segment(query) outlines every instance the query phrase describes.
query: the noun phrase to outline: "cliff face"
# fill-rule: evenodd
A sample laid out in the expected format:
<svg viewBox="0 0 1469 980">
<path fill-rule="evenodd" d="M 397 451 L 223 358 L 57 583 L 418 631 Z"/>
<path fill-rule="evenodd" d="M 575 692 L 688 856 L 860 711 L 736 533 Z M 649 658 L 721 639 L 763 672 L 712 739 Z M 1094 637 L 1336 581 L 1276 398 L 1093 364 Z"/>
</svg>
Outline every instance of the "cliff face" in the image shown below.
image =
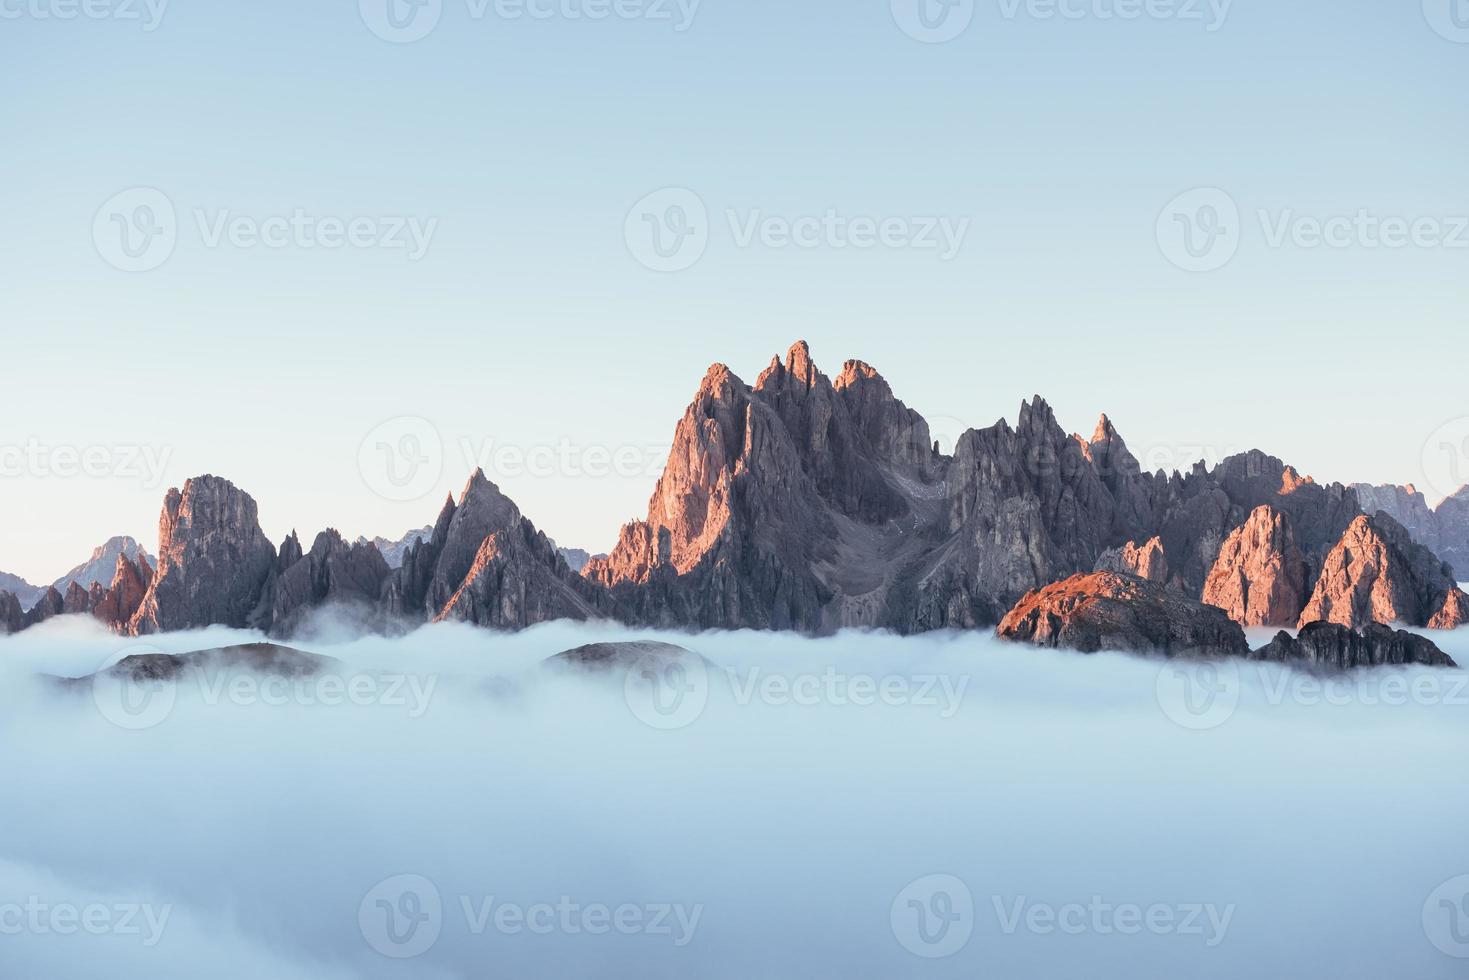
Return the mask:
<svg viewBox="0 0 1469 980">
<path fill-rule="evenodd" d="M 1165 552 L 1160 538 L 1154 537 L 1141 546 L 1129 540 L 1122 548 L 1110 548 L 1103 552 L 1094 570 L 1099 572 L 1108 571 L 1131 575 L 1162 584 L 1167 584 L 1169 576 Z"/>
<path fill-rule="evenodd" d="M 630 621 L 669 626 L 777 628 L 819 631 L 843 625 L 883 625 L 894 568 L 918 550 L 941 505 L 943 490 L 935 472 L 942 464 L 929 447 L 927 425 L 897 400 L 874 369 L 857 361 L 847 365 L 835 386 L 812 362 L 804 342 L 792 347 L 783 363 L 775 359 L 751 389 L 722 364 L 710 368 L 677 429 L 667 466 L 651 498 L 646 519 L 626 525 L 610 555 L 587 563 L 585 577 L 612 590 L 615 611 Z"/>
<path fill-rule="evenodd" d="M 1438 555 L 1451 566 L 1459 579 L 1469 582 L 1469 486 L 1441 502 L 1434 513 L 1439 539 Z"/>
<path fill-rule="evenodd" d="M 259 527 L 255 500 L 222 478 L 207 475 L 187 481 L 182 490 L 169 490 L 160 520 L 158 568 L 139 607 L 125 629 L 134 635 L 218 624 L 241 628 L 247 626 L 276 561 L 276 552 Z"/>
<path fill-rule="evenodd" d="M 267 582 L 261 601 L 252 618 L 255 625 L 275 636 L 288 637 L 293 635 L 312 611 L 325 606 L 336 606 L 369 622 L 375 615 L 383 584 L 390 573 L 386 561 L 377 547 L 367 542 L 347 544 L 336 530 L 328 529 L 317 536 L 310 551 L 302 555 L 299 541 L 294 533 L 282 545 L 274 572 Z"/>
<path fill-rule="evenodd" d="M 1411 485 L 1404 486 L 1353 484 L 1364 513 L 1371 515 L 1381 511 L 1405 527 L 1415 542 L 1426 547 L 1454 569 L 1457 578 L 1469 581 L 1469 485 L 1463 488 L 1440 503 L 1436 509 L 1430 510 L 1424 496 Z"/>
<path fill-rule="evenodd" d="M 402 565 L 387 575 L 379 591 L 381 615 L 407 625 L 429 621 L 464 621 L 495 628 L 521 628 L 554 618 L 584 619 L 599 615 L 606 598 L 603 590 L 573 573 L 558 550 L 479 469 L 469 479 L 458 501 L 447 499 L 430 536 L 407 549 Z"/>
<path fill-rule="evenodd" d="M 1231 533 L 1224 543 L 1204 587 L 1202 601 L 1222 608 L 1234 620 L 1246 626 L 1288 626 L 1296 623 L 1307 600 L 1311 570 L 1297 543 L 1288 517 L 1266 504 L 1253 511 L 1245 524 Z"/>
<path fill-rule="evenodd" d="M 1414 626 L 1451 629 L 1469 620 L 1469 598 L 1455 584 L 1450 569 L 1425 547 L 1414 542 L 1406 529 L 1382 511 L 1373 516 L 1356 519 L 1326 560 L 1309 601 L 1300 618 L 1301 626 L 1321 620 L 1359 629 L 1370 623 L 1403 623 Z"/>
</svg>

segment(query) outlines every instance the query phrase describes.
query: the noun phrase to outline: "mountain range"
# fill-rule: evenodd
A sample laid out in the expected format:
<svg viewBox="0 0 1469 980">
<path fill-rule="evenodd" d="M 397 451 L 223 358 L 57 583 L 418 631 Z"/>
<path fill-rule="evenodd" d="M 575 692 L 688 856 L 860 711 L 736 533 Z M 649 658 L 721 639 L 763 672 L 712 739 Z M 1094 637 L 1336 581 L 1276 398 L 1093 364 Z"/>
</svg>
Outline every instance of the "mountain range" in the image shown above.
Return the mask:
<svg viewBox="0 0 1469 980">
<path fill-rule="evenodd" d="M 1151 603 L 1165 620 L 1201 605 L 1222 613 L 1231 630 L 1241 625 L 1297 628 L 1320 621 L 1359 631 L 1376 622 L 1451 629 L 1469 620 L 1469 598 L 1457 586 L 1446 556 L 1469 564 L 1469 489 L 1431 513 L 1414 492 L 1318 483 L 1257 449 L 1184 473 L 1144 472 L 1113 422 L 1103 414 L 1089 438 L 1067 433 L 1040 396 L 1021 404 L 1018 419 L 964 432 L 949 455 L 941 452 L 922 416 L 902 403 L 874 367 L 852 359 L 832 379 L 818 369 L 801 341 L 747 384 L 721 363 L 709 368 L 675 431 L 673 445 L 644 517 L 624 525 L 613 549 L 578 568 L 479 470 L 456 498 L 447 498 L 434 522 L 398 541 L 348 541 L 327 528 L 305 548 L 294 532 L 277 547 L 262 534 L 253 497 L 220 476 L 196 476 L 164 499 L 156 572 L 134 556 L 117 554 L 108 584 L 45 598 L 19 622 L 0 593 L 0 627 L 19 628 L 59 612 L 92 611 L 128 635 L 223 623 L 289 638 L 317 608 L 341 607 L 384 632 L 447 619 L 512 630 L 553 619 L 609 619 L 642 626 L 687 629 L 777 629 L 824 635 L 843 628 L 880 628 L 902 633 L 995 626 L 1027 599 L 1040 617 L 1064 617 L 1081 591 L 1103 589 L 1105 603 Z M 1044 607 L 1043 591 L 1064 581 L 1057 607 Z"/>
</svg>

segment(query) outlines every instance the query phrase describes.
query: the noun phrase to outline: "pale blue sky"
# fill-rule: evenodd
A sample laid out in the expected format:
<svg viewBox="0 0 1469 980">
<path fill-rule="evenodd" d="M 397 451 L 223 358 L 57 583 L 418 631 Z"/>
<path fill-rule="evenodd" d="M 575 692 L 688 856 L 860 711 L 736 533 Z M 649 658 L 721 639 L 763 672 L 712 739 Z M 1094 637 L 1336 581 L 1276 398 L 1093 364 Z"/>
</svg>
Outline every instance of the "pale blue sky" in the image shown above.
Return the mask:
<svg viewBox="0 0 1469 980">
<path fill-rule="evenodd" d="M 129 532 L 153 547 L 163 491 L 202 471 L 226 475 L 257 497 L 267 532 L 394 534 L 428 522 L 472 467 L 460 443 L 622 448 L 656 457 L 710 361 L 724 360 L 750 382 L 769 358 L 804 337 L 828 374 L 850 356 L 870 360 L 941 431 L 991 423 L 1037 391 L 1052 400 L 1064 425 L 1087 433 L 1105 409 L 1140 455 L 1155 462 L 1261 446 L 1322 479 L 1444 483 L 1423 468 L 1423 447 L 1444 424 L 1469 415 L 1469 248 L 1271 248 L 1256 212 L 1448 219 L 1469 213 L 1469 47 L 1433 30 L 1418 0 L 1236 0 L 1216 31 L 1204 21 L 1099 19 L 1117 0 L 1072 0 L 1082 20 L 1046 19 L 979 1 L 968 29 L 946 44 L 922 44 L 899 30 L 888 0 L 703 0 L 685 32 L 668 21 L 473 18 L 468 0 L 444 0 L 436 29 L 415 43 L 388 43 L 369 31 L 356 3 L 170 3 L 152 32 L 135 21 L 38 19 L 61 0 L 3 0 L 0 215 L 0 330 L 6 366 L 0 444 L 167 450 L 159 485 L 130 470 L 104 477 L 56 476 L 27 463 L 0 476 L 0 569 L 48 581 L 109 535 Z M 589 476 L 554 465 L 550 474 L 492 472 L 533 520 L 562 544 L 606 551 L 624 520 L 643 514 L 654 475 Z M 949 262 L 926 250 L 738 247 L 724 212 L 795 217 L 834 210 L 845 216 L 968 218 L 962 250 Z M 312 216 L 437 219 L 427 252 L 414 262 L 401 250 L 207 247 L 194 212 L 265 218 L 301 209 Z M 710 213 L 709 248 L 689 270 L 658 274 L 638 264 L 624 238 L 624 220 L 636 201 L 665 186 L 693 189 Z M 1243 212 L 1238 255 L 1221 270 L 1190 274 L 1169 263 L 1154 233 L 1160 211 L 1182 191 L 1222 187 Z M 178 212 L 178 244 L 161 268 L 129 274 L 108 265 L 93 240 L 93 218 L 112 195 L 137 186 L 162 190 Z M 443 441 L 438 477 L 417 500 L 386 500 L 360 470 L 359 446 L 378 424 L 401 415 L 428 419 Z"/>
</svg>

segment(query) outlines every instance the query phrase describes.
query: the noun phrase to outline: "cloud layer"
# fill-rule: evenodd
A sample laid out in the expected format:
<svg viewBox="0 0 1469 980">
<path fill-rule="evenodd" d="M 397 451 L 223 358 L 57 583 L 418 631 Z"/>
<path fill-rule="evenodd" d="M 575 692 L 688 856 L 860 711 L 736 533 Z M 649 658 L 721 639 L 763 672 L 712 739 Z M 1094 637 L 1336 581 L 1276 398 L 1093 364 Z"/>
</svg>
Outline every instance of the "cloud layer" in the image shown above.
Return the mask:
<svg viewBox="0 0 1469 980">
<path fill-rule="evenodd" d="M 99 959 L 120 978 L 186 975 L 316 977 L 650 976 L 1235 976 L 1239 974 L 1459 977 L 1458 935 L 1469 941 L 1469 910 L 1452 879 L 1469 872 L 1464 671 L 1376 670 L 1333 682 L 1255 664 L 1186 667 L 1112 655 L 1087 657 L 1012 647 L 980 633 L 903 639 L 859 633 L 818 640 L 750 633 L 675 636 L 557 623 L 509 636 L 442 624 L 394 640 L 322 631 L 308 649 L 340 660 L 347 685 L 262 686 L 227 677 L 188 678 L 170 691 L 166 710 L 130 731 L 88 685 L 65 693 L 35 674 L 85 675 L 139 645 L 65 618 L 0 642 L 0 976 L 92 977 Z M 661 674 L 585 678 L 538 667 L 546 656 L 586 642 L 637 637 L 680 643 L 707 658 Z M 214 630 L 149 638 L 166 653 L 260 639 L 253 634 Z M 1469 631 L 1436 640 L 1469 664 Z M 123 931 L 128 908 L 134 922 L 167 920 L 160 930 Z"/>
</svg>

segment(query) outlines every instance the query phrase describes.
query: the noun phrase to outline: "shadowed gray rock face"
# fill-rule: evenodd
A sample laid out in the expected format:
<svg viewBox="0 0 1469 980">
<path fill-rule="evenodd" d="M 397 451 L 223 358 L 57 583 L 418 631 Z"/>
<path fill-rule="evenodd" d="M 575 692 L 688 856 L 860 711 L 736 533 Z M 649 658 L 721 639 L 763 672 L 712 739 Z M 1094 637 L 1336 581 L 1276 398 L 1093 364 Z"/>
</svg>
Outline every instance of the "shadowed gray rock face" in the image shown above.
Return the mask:
<svg viewBox="0 0 1469 980">
<path fill-rule="evenodd" d="M 372 544 L 361 542 L 348 545 L 335 529 L 328 529 L 317 536 L 310 551 L 302 556 L 299 541 L 294 533 L 283 544 L 277 559 L 277 568 L 267 582 L 261 602 L 253 617 L 254 624 L 273 636 L 292 637 L 310 612 L 325 606 L 338 606 L 366 621 L 373 618 L 383 584 L 391 572 L 380 551 Z"/>
<path fill-rule="evenodd" d="M 8 592 L 14 596 L 23 609 L 27 609 L 39 599 L 44 592 L 44 588 L 32 585 L 21 577 L 8 573 L 0 572 L 0 592 Z"/>
<path fill-rule="evenodd" d="M 186 481 L 183 490 L 169 490 L 160 520 L 158 568 L 139 607 L 126 627 L 134 635 L 219 624 L 238 628 L 247 626 L 276 562 L 276 552 L 259 527 L 256 502 L 249 495 L 222 478 L 207 475 Z"/>
<path fill-rule="evenodd" d="M 700 655 L 677 645 L 654 641 L 632 641 L 589 644 L 559 653 L 542 661 L 546 667 L 592 672 L 624 671 L 640 662 L 659 669 L 670 663 L 699 661 L 709 663 Z"/>
<path fill-rule="evenodd" d="M 340 666 L 340 660 L 270 643 L 258 643 L 209 649 L 180 654 L 139 654 L 126 657 L 114 665 L 94 674 L 62 681 L 67 686 L 90 684 L 99 676 L 136 682 L 151 680 L 172 680 L 193 669 L 210 671 L 241 670 L 285 678 L 307 677 L 330 671 Z"/>
<path fill-rule="evenodd" d="M 0 634 L 19 632 L 26 625 L 24 612 L 16 595 L 10 592 L 0 591 Z"/>
<path fill-rule="evenodd" d="M 1458 666 L 1430 640 L 1407 631 L 1397 631 L 1380 624 L 1369 624 L 1359 632 L 1343 625 L 1315 621 L 1302 627 L 1295 638 L 1283 630 L 1270 643 L 1251 654 L 1252 659 L 1285 663 L 1302 663 L 1310 666 L 1334 669 L 1413 664 L 1452 667 Z"/>
<path fill-rule="evenodd" d="M 1073 577 L 1028 594 L 1003 619 L 996 632 L 1001 638 L 1033 645 L 1092 653 L 1106 650 L 1178 657 L 1241 657 L 1250 653 L 1242 628 L 1218 608 L 1189 599 L 1176 590 L 1132 576 L 1103 572 Z"/>
<path fill-rule="evenodd" d="M 410 623 L 429 621 L 462 621 L 495 628 L 514 629 L 553 619 L 587 619 L 601 615 L 604 592 L 571 571 L 557 549 L 480 470 L 475 470 L 457 503 L 451 498 L 446 502 L 430 538 L 410 548 L 401 567 L 391 573 L 382 589 L 381 608 L 386 616 Z"/>
</svg>

